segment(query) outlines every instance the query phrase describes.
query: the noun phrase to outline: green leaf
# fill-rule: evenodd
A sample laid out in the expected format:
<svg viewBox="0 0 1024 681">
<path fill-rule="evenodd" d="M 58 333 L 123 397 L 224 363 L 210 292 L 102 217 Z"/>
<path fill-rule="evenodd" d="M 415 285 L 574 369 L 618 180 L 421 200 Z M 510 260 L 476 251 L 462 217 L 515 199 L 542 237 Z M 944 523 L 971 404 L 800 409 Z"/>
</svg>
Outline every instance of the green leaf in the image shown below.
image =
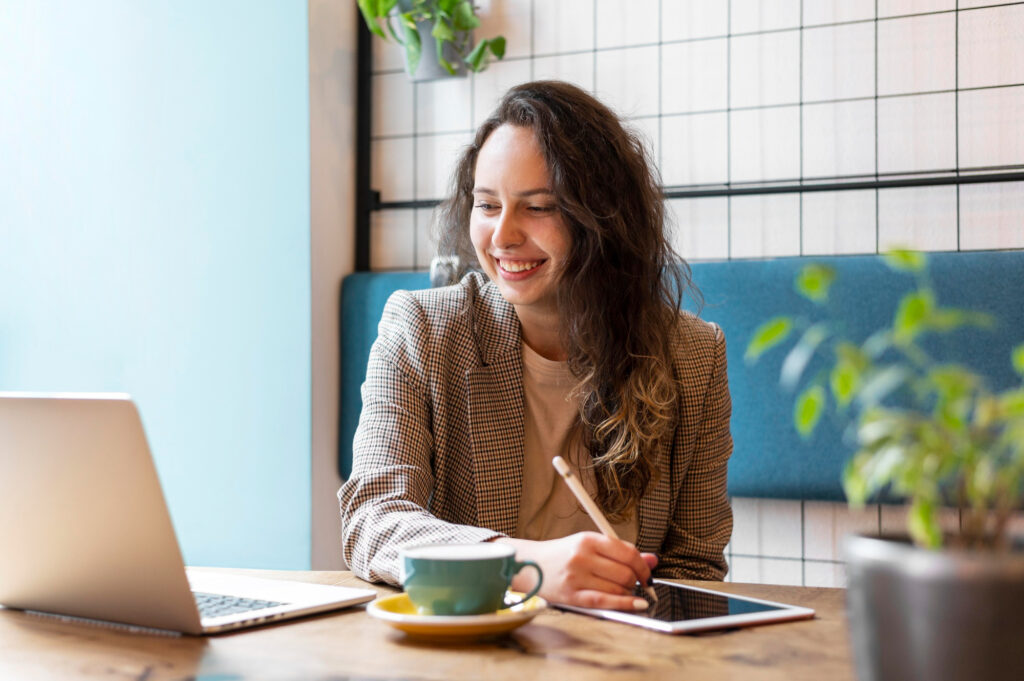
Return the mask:
<svg viewBox="0 0 1024 681">
<path fill-rule="evenodd" d="M 878 404 L 905 382 L 909 375 L 907 369 L 901 366 L 895 365 L 886 367 L 871 374 L 864 383 L 857 395 L 857 402 L 863 407 L 870 407 Z"/>
<path fill-rule="evenodd" d="M 877 359 L 887 350 L 891 347 L 891 338 L 887 329 L 880 329 L 869 336 L 861 345 L 861 349 L 864 356 L 871 359 Z"/>
<path fill-rule="evenodd" d="M 797 398 L 794 410 L 794 425 L 799 434 L 805 438 L 810 436 L 822 416 L 826 398 L 824 388 L 820 385 L 815 384 L 804 390 Z"/>
<path fill-rule="evenodd" d="M 966 395 L 970 392 L 980 383 L 981 379 L 974 373 L 962 366 L 954 364 L 944 364 L 932 368 L 927 374 L 928 381 L 934 386 L 939 398 L 947 400 L 954 400 Z"/>
<path fill-rule="evenodd" d="M 499 60 L 503 58 L 506 50 L 506 39 L 502 36 L 497 36 L 489 40 L 489 48 L 492 54 Z"/>
<path fill-rule="evenodd" d="M 846 360 L 840 359 L 833 368 L 829 376 L 831 390 L 836 403 L 841 407 L 846 407 L 852 400 L 860 383 L 860 372 L 855 364 Z"/>
<path fill-rule="evenodd" d="M 974 409 L 974 415 L 973 424 L 979 428 L 989 428 L 999 419 L 1002 412 L 1002 403 L 1000 399 L 987 395 L 977 399 Z"/>
<path fill-rule="evenodd" d="M 389 21 L 385 23 L 388 31 L 392 37 L 396 42 L 404 47 L 405 41 L 401 37 L 395 30 L 395 22 Z M 401 21 L 398 21 L 399 27 L 404 29 Z"/>
<path fill-rule="evenodd" d="M 389 15 L 397 4 L 398 0 L 377 0 L 377 15 L 383 17 Z"/>
<path fill-rule="evenodd" d="M 435 48 L 435 55 L 437 63 L 450 75 L 456 75 L 456 68 L 444 57 L 445 50 L 445 46 L 451 42 L 437 37 L 434 42 Z M 444 21 L 440 16 L 435 24 L 435 30 L 437 30 L 437 25 L 442 24 Z"/>
<path fill-rule="evenodd" d="M 744 355 L 745 360 L 749 363 L 753 362 L 769 349 L 784 341 L 790 333 L 793 325 L 791 319 L 785 316 L 778 316 L 768 320 L 757 327 Z"/>
<path fill-rule="evenodd" d="M 1012 350 L 1011 357 L 1013 367 L 1017 373 L 1024 377 L 1024 342 L 1023 344 L 1018 345 Z"/>
<path fill-rule="evenodd" d="M 401 23 L 403 32 L 407 71 L 410 76 L 414 76 L 417 70 L 421 59 L 422 49 L 420 38 L 415 22 L 412 18 L 410 13 L 401 14 Z"/>
<path fill-rule="evenodd" d="M 451 14 L 456 10 L 456 6 L 461 3 L 470 4 L 464 0 L 439 0 L 437 4 L 440 11 L 446 14 Z M 470 7 L 470 8 L 472 12 L 472 7 Z"/>
<path fill-rule="evenodd" d="M 983 397 L 979 398 L 976 405 L 972 405 L 972 398 L 982 382 L 981 378 L 964 367 L 952 364 L 936 366 L 926 374 L 927 381 L 936 398 L 932 414 L 935 420 L 954 432 L 963 432 L 968 422 L 973 407 L 975 414 L 975 422 L 980 425 L 994 416 L 997 404 L 994 399 Z"/>
<path fill-rule="evenodd" d="M 894 340 L 898 343 L 908 343 L 923 330 L 935 306 L 934 295 L 931 290 L 923 288 L 904 295 L 899 304 L 894 321 Z"/>
<path fill-rule="evenodd" d="M 1000 408 L 1007 416 L 1017 418 L 1024 417 L 1024 389 L 1019 388 L 1007 391 L 999 395 L 998 401 Z"/>
<path fill-rule="evenodd" d="M 869 495 L 866 478 L 863 474 L 861 463 L 861 457 L 853 457 L 844 468 L 842 479 L 842 483 L 845 495 L 850 505 L 855 508 L 863 507 L 867 500 Z"/>
<path fill-rule="evenodd" d="M 411 12 L 406 12 L 397 14 L 400 23 L 403 27 L 403 31 L 412 30 L 417 30 L 417 24 L 418 18 Z"/>
<path fill-rule="evenodd" d="M 828 329 L 825 324 L 819 323 L 808 328 L 786 357 L 781 368 L 780 382 L 785 389 L 793 389 L 797 384 L 802 374 L 814 353 L 820 345 L 828 336 Z"/>
<path fill-rule="evenodd" d="M 466 56 L 464 60 L 472 71 L 478 72 L 482 69 L 484 60 L 489 43 L 489 40 L 485 39 L 478 42 L 470 54 Z"/>
<path fill-rule="evenodd" d="M 357 0 L 357 4 L 366 24 L 367 28 L 374 34 L 382 38 L 387 39 L 377 20 L 378 16 L 386 16 L 386 11 L 383 15 L 378 12 L 378 4 L 376 0 Z"/>
<path fill-rule="evenodd" d="M 937 510 L 933 502 L 928 498 L 916 497 L 911 506 L 908 517 L 908 530 L 915 543 L 926 548 L 939 548 L 942 543 L 942 535 L 940 530 Z"/>
<path fill-rule="evenodd" d="M 887 441 L 899 440 L 905 430 L 906 422 L 899 414 L 886 409 L 872 408 L 862 414 L 857 431 L 857 438 L 862 447 L 869 449 L 880 447 Z"/>
<path fill-rule="evenodd" d="M 987 499 L 992 495 L 996 481 L 996 476 L 997 470 L 996 465 L 990 457 L 985 457 L 979 461 L 968 481 L 969 490 L 968 495 L 973 498 L 978 499 Z"/>
<path fill-rule="evenodd" d="M 926 263 L 926 256 L 920 252 L 902 249 L 896 249 L 883 254 L 884 261 L 892 270 L 913 272 L 922 272 Z"/>
<path fill-rule="evenodd" d="M 898 474 L 900 467 L 904 464 L 907 457 L 907 451 L 902 445 L 890 444 L 881 448 L 872 456 L 870 474 L 868 478 L 868 490 L 872 491 L 881 489 L 891 482 Z"/>
<path fill-rule="evenodd" d="M 471 3 L 465 0 L 456 4 L 452 13 L 453 21 L 455 29 L 459 31 L 468 31 L 479 27 L 480 21 L 475 14 Z"/>
<path fill-rule="evenodd" d="M 982 328 L 992 328 L 995 324 L 995 319 L 987 313 L 976 311 L 953 308 L 941 308 L 933 311 L 928 323 L 929 328 L 942 332 L 947 332 L 967 326 L 972 326 Z"/>
<path fill-rule="evenodd" d="M 837 360 L 829 376 L 830 388 L 838 406 L 843 409 L 851 402 L 860 388 L 863 377 L 872 366 L 872 361 L 864 351 L 856 345 L 847 341 L 840 341 L 835 348 Z"/>
<path fill-rule="evenodd" d="M 824 302 L 828 296 L 830 288 L 836 277 L 834 268 L 818 264 L 810 264 L 803 267 L 798 274 L 795 283 L 795 289 L 799 294 L 816 303 Z"/>
<path fill-rule="evenodd" d="M 454 40 L 455 34 L 451 26 L 443 18 L 438 17 L 435 22 L 431 34 L 437 41 L 439 52 L 443 47 L 443 42 L 450 42 Z"/>
<path fill-rule="evenodd" d="M 837 344 L 835 349 L 838 361 L 850 364 L 860 372 L 867 370 L 871 364 L 871 360 L 860 347 L 848 341 L 842 341 Z"/>
<path fill-rule="evenodd" d="M 933 411 L 933 417 L 936 423 L 940 424 L 953 433 L 963 433 L 967 425 L 970 414 L 970 401 L 965 398 L 947 401 L 940 401 Z"/>
</svg>

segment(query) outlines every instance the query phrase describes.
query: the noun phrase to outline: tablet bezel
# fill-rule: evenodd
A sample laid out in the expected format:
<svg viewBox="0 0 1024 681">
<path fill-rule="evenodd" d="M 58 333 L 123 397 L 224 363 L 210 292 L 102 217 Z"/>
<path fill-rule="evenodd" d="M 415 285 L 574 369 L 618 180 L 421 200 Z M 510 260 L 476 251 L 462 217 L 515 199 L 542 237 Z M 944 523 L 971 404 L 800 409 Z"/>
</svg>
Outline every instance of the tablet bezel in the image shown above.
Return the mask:
<svg viewBox="0 0 1024 681">
<path fill-rule="evenodd" d="M 816 612 L 812 609 L 778 602 L 693 586 L 669 580 L 657 579 L 653 582 L 672 587 L 712 594 L 738 600 L 776 607 L 778 610 L 685 620 L 669 621 L 657 620 L 626 611 L 597 609 L 592 609 L 556 603 L 555 606 L 561 609 L 638 626 L 665 633 L 680 634 L 732 628 L 747 627 L 756 625 L 813 618 Z"/>
</svg>

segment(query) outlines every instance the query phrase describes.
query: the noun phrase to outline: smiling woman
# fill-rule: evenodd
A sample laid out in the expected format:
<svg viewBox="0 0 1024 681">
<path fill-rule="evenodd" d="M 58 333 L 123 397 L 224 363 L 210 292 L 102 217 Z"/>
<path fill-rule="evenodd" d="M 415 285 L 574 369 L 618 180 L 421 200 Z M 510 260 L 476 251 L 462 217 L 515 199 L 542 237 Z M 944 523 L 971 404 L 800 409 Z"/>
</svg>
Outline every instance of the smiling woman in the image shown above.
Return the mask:
<svg viewBox="0 0 1024 681">
<path fill-rule="evenodd" d="M 617 609 L 646 608 L 646 600 L 633 598 L 633 586 L 655 577 L 722 579 L 727 569 L 722 551 L 731 534 L 732 518 L 726 491 L 726 465 L 732 449 L 724 338 L 720 329 L 679 310 L 682 296 L 691 288 L 687 268 L 668 243 L 658 179 L 641 144 L 606 106 L 573 85 L 547 81 L 523 84 L 510 90 L 467 148 L 455 170 L 451 195 L 439 210 L 440 250 L 477 270 L 445 289 L 396 293 L 388 302 L 369 361 L 351 479 L 340 490 L 345 558 L 364 579 L 398 582 L 398 549 L 418 544 L 496 541 L 514 545 L 518 560 L 534 560 L 544 570 L 543 596 L 566 604 Z M 611 520 L 621 540 L 601 535 L 550 465 L 556 455 L 565 458 Z M 531 576 L 524 572 L 512 585 L 527 590 Z"/>
</svg>

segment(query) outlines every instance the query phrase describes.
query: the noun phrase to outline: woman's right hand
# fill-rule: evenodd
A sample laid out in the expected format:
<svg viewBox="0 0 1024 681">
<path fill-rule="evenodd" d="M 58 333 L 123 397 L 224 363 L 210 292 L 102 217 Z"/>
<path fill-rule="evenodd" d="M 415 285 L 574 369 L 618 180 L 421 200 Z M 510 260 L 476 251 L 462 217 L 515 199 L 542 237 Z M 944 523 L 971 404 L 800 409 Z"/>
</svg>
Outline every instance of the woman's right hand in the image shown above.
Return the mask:
<svg viewBox="0 0 1024 681">
<path fill-rule="evenodd" d="M 539 595 L 552 602 L 597 609 L 635 610 L 645 609 L 648 605 L 645 600 L 634 595 L 636 581 L 646 585 L 658 560 L 654 554 L 641 553 L 631 544 L 622 540 L 610 538 L 596 532 L 582 532 L 559 539 L 538 541 L 509 538 L 501 538 L 494 540 L 515 547 L 517 560 L 532 560 L 540 566 L 543 572 L 543 583 Z M 532 571 L 522 571 L 513 579 L 512 588 L 519 591 L 529 591 L 536 582 Z"/>
</svg>

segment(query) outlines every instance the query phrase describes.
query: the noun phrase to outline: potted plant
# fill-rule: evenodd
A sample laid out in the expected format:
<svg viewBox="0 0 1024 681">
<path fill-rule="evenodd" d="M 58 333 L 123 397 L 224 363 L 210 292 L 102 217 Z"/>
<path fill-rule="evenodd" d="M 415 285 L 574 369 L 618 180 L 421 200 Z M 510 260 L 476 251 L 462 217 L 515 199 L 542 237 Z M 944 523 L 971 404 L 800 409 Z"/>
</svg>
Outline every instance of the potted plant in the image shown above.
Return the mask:
<svg viewBox="0 0 1024 681">
<path fill-rule="evenodd" d="M 807 438 L 826 412 L 840 419 L 855 450 L 843 473 L 843 488 L 851 506 L 860 506 L 870 499 L 910 501 L 906 537 L 848 537 L 844 545 L 848 580 L 848 610 L 854 654 L 861 680 L 908 680 L 1023 679 L 1024 670 L 1024 546 L 1008 537 L 1007 521 L 1020 506 L 1024 489 L 1024 385 L 1017 378 L 1011 387 L 995 392 L 985 378 L 961 363 L 933 356 L 930 344 L 965 327 L 988 327 L 996 321 L 981 312 L 940 306 L 928 279 L 925 255 L 897 250 L 884 256 L 889 267 L 910 274 L 917 283 L 899 301 L 890 323 L 857 342 L 839 334 L 841 320 L 814 321 L 786 316 L 771 318 L 756 328 L 745 353 L 749 362 L 798 336 L 782 365 L 781 384 L 795 390 L 794 427 Z M 827 303 L 836 272 L 828 267 L 812 263 L 801 269 L 795 285 L 800 294 L 821 306 Z M 960 508 L 961 530 L 943 532 L 939 511 L 944 505 Z M 1024 343 L 1013 349 L 1011 362 L 1015 372 L 1024 378 Z M 826 369 L 808 377 L 806 370 L 815 355 Z"/>
<path fill-rule="evenodd" d="M 424 80 L 463 73 L 468 69 L 476 73 L 485 69 L 491 56 L 500 60 L 505 54 L 505 39 L 501 36 L 480 40 L 474 44 L 472 31 L 481 24 L 471 0 L 356 0 L 369 31 L 387 41 L 388 35 L 404 48 L 407 73 L 415 80 Z M 420 62 L 424 44 L 430 45 L 437 60 Z"/>
</svg>

